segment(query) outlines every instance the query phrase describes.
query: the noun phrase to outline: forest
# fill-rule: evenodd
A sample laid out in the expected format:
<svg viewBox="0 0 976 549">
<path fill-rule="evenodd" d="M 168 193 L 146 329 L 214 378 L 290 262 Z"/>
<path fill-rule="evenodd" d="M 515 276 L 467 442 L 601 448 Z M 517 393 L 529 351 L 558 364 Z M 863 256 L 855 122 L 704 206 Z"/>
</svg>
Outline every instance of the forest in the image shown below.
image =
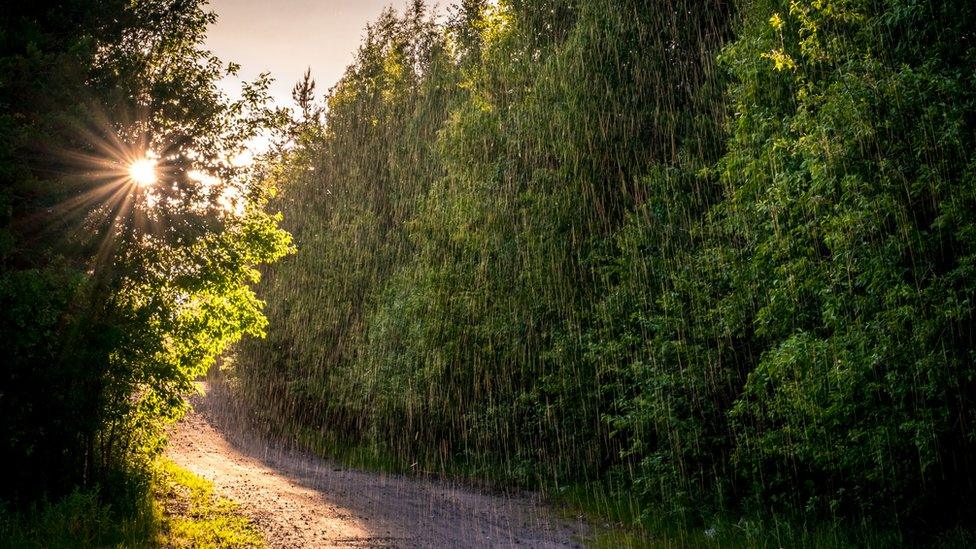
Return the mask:
<svg viewBox="0 0 976 549">
<path fill-rule="evenodd" d="M 0 444 L 6 464 L 0 532 L 25 528 L 23 512 L 73 496 L 124 515 L 145 492 L 168 425 L 182 415 L 195 378 L 219 369 L 251 429 L 357 466 L 445 476 L 500 489 L 533 489 L 633 533 L 633 545 L 663 543 L 658 530 L 678 531 L 675 546 L 965 546 L 976 542 L 976 6 L 966 0 L 461 0 L 440 10 L 416 0 L 405 10 L 386 9 L 369 27 L 341 81 L 322 93 L 310 73 L 295 86 L 291 113 L 269 104 L 267 76 L 247 85 L 240 100 L 228 100 L 215 83 L 235 69 L 200 46 L 212 15 L 199 0 L 65 0 L 16 5 L 0 16 L 0 351 Z M 173 185 L 143 188 L 119 165 L 147 152 Z M 276 135 L 275 144 L 251 166 L 237 166 L 233 158 L 261 131 Z"/>
</svg>

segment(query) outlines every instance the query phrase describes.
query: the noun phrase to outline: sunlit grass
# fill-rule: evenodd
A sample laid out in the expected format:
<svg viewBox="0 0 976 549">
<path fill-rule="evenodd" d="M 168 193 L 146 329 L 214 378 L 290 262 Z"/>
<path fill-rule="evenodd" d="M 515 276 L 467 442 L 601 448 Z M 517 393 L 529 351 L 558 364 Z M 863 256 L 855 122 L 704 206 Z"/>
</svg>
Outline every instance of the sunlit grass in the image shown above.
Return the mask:
<svg viewBox="0 0 976 549">
<path fill-rule="evenodd" d="M 104 547 L 195 547 L 246 548 L 264 547 L 263 539 L 250 520 L 242 514 L 235 503 L 215 494 L 209 482 L 165 459 L 159 459 L 150 477 L 130 478 L 130 497 L 112 498 L 113 501 L 127 501 L 125 510 L 106 503 L 96 490 L 77 491 L 56 502 L 40 505 L 26 512 L 16 513 L 0 508 L 0 547 L 54 548 Z"/>
<path fill-rule="evenodd" d="M 263 539 L 250 520 L 241 513 L 235 502 L 215 494 L 211 483 L 168 460 L 161 460 L 159 467 L 159 477 L 156 490 L 157 505 L 162 507 L 162 519 L 159 538 L 160 545 L 168 547 L 200 547 L 245 548 L 264 547 Z"/>
</svg>

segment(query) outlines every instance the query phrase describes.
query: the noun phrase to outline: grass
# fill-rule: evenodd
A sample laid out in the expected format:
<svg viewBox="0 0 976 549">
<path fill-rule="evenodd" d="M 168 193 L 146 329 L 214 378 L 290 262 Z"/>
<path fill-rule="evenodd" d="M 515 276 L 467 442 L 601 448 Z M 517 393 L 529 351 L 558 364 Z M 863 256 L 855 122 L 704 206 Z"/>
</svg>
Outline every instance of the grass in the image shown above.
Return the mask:
<svg viewBox="0 0 976 549">
<path fill-rule="evenodd" d="M 599 549 L 656 547 L 667 548 L 719 548 L 776 549 L 784 547 L 822 548 L 853 547 L 885 548 L 909 545 L 948 548 L 976 547 L 976 533 L 960 528 L 921 539 L 912 539 L 895 530 L 881 529 L 864 524 L 838 521 L 810 520 L 802 516 L 783 516 L 760 512 L 737 514 L 714 514 L 707 520 L 682 520 L 669 513 L 646 508 L 627 489 L 615 488 L 607 481 L 594 481 L 566 486 L 539 486 L 543 494 L 564 518 L 573 521 L 581 519 L 589 526 L 589 535 L 580 541 L 587 546 Z M 380 448 L 344 445 L 318 430 L 297 427 L 295 431 L 298 444 L 320 455 L 349 467 L 389 473 L 412 474 L 434 474 L 470 482 L 474 485 L 504 487 L 508 477 L 503 471 L 451 462 L 430 467 L 437 471 L 425 471 Z"/>
<path fill-rule="evenodd" d="M 150 547 L 201 548 L 258 548 L 264 546 L 263 540 L 251 521 L 242 514 L 235 503 L 214 493 L 212 484 L 165 459 L 158 459 L 151 474 L 129 480 L 126 492 L 111 498 L 100 497 L 98 490 L 77 491 L 59 501 L 39 504 L 25 511 L 15 512 L 0 508 L 0 548 Z M 115 501 L 116 505 L 105 502 L 106 498 Z"/>
<path fill-rule="evenodd" d="M 26 511 L 14 512 L 4 509 L 0 514 L 0 546 L 15 548 L 132 547 L 151 545 L 158 527 L 158 520 L 154 513 L 152 502 L 148 498 L 135 502 L 135 508 L 124 513 L 101 501 L 96 491 L 77 491 L 56 502 L 39 504 Z"/>
<path fill-rule="evenodd" d="M 157 505 L 162 508 L 158 540 L 160 545 L 167 547 L 220 548 L 258 548 L 264 546 L 263 539 L 251 521 L 241 513 L 235 502 L 215 494 L 211 483 L 168 460 L 161 460 L 158 470 L 158 480 L 155 487 Z"/>
<path fill-rule="evenodd" d="M 377 472 L 442 477 L 500 491 L 513 486 L 534 487 L 554 506 L 557 512 L 570 521 L 583 520 L 589 527 L 589 535 L 580 541 L 587 546 L 597 548 L 677 547 L 704 548 L 767 548 L 800 547 L 813 549 L 843 547 L 897 547 L 906 546 L 958 548 L 976 547 L 976 530 L 967 524 L 945 532 L 920 536 L 849 521 L 814 519 L 801 515 L 779 515 L 761 510 L 695 515 L 695 520 L 683 520 L 664 510 L 654 510 L 639 502 L 631 489 L 602 480 L 558 486 L 529 475 L 521 475 L 529 481 L 513 485 L 513 472 L 499 465 L 466 463 L 461 460 L 439 460 L 433 458 L 416 462 L 380 446 L 347 444 L 332 433 L 296 424 L 283 425 L 283 431 L 292 433 L 292 441 L 302 448 L 347 467 Z"/>
<path fill-rule="evenodd" d="M 846 521 L 807 520 L 802 516 L 771 515 L 767 513 L 715 514 L 707 521 L 685 521 L 665 512 L 641 507 L 634 497 L 623 490 L 613 490 L 607 482 L 590 482 L 545 491 L 567 518 L 578 519 L 581 515 L 591 527 L 590 538 L 581 541 L 594 548 L 628 548 L 649 547 L 773 549 L 787 547 L 822 549 L 845 547 L 885 548 L 909 546 L 951 548 L 976 547 L 976 531 L 961 527 L 920 538 L 907 538 L 902 532 Z"/>
</svg>

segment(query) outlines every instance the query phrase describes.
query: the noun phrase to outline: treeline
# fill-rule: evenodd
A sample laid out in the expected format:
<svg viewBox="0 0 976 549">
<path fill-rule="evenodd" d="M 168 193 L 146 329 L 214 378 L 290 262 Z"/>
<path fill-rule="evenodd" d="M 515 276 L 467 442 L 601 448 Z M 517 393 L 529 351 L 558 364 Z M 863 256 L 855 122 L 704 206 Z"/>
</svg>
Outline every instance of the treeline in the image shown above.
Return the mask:
<svg viewBox="0 0 976 549">
<path fill-rule="evenodd" d="M 93 521 L 123 523 L 120 513 L 145 503 L 149 465 L 164 443 L 164 424 L 181 414 L 192 380 L 206 370 L 222 350 L 245 334 L 259 334 L 266 323 L 250 285 L 258 279 L 254 265 L 270 262 L 290 250 L 288 237 L 263 208 L 269 194 L 258 168 L 238 168 L 230 160 L 258 130 L 281 126 L 281 113 L 267 109 L 267 78 L 246 86 L 241 101 L 226 99 L 216 84 L 230 69 L 202 47 L 207 25 L 215 20 L 199 0 L 97 1 L 52 0 L 5 4 L 0 13 L 0 413 L 0 540 L 12 535 L 22 513 L 81 490 L 68 500 L 71 543 L 116 543 L 85 538 Z M 156 163 L 156 183 L 148 173 L 134 180 L 128 169 L 132 162 Z"/>
<path fill-rule="evenodd" d="M 976 282 L 976 3 L 855 0 L 757 1 L 463 0 L 438 21 L 420 0 L 401 15 L 389 10 L 368 29 L 355 61 L 325 99 L 322 123 L 307 93 L 296 91 L 308 114 L 303 135 L 280 176 L 285 183 L 278 201 L 300 252 L 269 271 L 261 289 L 269 304 L 269 339 L 242 345 L 236 363 L 244 393 L 260 405 L 273 428 L 339 448 L 364 447 L 425 470 L 451 470 L 526 485 L 571 484 L 600 478 L 636 498 L 647 514 L 664 512 L 695 520 L 723 511 L 802 512 L 808 517 L 866 519 L 912 532 L 972 519 L 976 474 L 976 383 L 974 313 Z"/>
</svg>

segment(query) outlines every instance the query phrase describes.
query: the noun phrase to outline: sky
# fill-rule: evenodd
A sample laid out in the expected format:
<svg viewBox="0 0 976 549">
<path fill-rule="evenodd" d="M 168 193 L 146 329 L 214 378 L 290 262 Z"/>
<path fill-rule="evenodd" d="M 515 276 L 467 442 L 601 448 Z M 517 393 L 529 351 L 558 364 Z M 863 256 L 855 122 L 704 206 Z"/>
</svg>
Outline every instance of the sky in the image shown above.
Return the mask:
<svg viewBox="0 0 976 549">
<path fill-rule="evenodd" d="M 268 71 L 276 80 L 270 91 L 276 102 L 283 107 L 291 104 L 291 89 L 309 66 L 317 84 L 316 93 L 323 94 L 340 78 L 358 48 L 366 24 L 376 20 L 384 7 L 391 5 L 400 12 L 410 0 L 210 0 L 210 8 L 218 14 L 218 20 L 208 31 L 207 47 L 225 62 L 232 61 L 242 66 L 239 76 L 223 83 L 233 98 L 241 80 L 252 80 L 262 72 Z"/>
</svg>

